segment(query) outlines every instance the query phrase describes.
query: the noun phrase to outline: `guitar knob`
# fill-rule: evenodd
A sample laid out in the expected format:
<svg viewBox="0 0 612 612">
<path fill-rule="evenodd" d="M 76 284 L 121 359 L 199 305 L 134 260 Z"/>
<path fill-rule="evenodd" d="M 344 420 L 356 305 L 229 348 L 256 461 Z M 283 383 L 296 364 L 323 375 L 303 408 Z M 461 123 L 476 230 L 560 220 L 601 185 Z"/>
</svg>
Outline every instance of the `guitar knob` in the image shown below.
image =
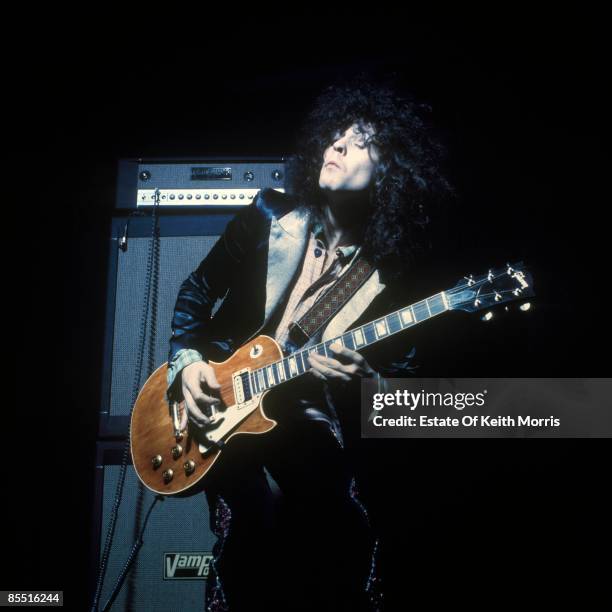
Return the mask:
<svg viewBox="0 0 612 612">
<path fill-rule="evenodd" d="M 186 474 L 188 475 L 194 472 L 195 468 L 195 463 L 193 460 L 189 460 L 185 462 L 183 466 Z"/>
<path fill-rule="evenodd" d="M 520 305 L 519 309 L 524 312 L 529 310 L 531 307 L 531 303 L 529 302 L 525 302 L 524 304 Z"/>
<path fill-rule="evenodd" d="M 172 448 L 171 450 L 172 458 L 177 459 L 182 455 L 183 451 L 183 450 L 181 445 L 178 444 Z"/>
<path fill-rule="evenodd" d="M 165 483 L 169 483 L 173 478 L 173 471 L 172 469 L 168 469 L 163 472 L 163 479 Z"/>
<path fill-rule="evenodd" d="M 152 458 L 152 464 L 154 468 L 159 468 L 162 463 L 162 459 L 161 455 L 157 455 Z"/>
</svg>

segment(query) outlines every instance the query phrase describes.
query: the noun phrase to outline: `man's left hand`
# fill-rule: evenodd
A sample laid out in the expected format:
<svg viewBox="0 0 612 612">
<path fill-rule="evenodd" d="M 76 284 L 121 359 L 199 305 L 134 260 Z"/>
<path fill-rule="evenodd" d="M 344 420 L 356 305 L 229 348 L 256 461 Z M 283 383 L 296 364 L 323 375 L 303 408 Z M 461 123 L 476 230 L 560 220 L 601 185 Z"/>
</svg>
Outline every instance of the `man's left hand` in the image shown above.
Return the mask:
<svg viewBox="0 0 612 612">
<path fill-rule="evenodd" d="M 347 382 L 364 377 L 371 377 L 376 376 L 376 373 L 362 356 L 357 352 L 349 349 L 337 343 L 333 343 L 327 348 L 331 349 L 337 358 L 326 357 L 317 353 L 313 353 L 308 356 L 311 367 L 310 371 L 315 377 L 328 382 Z"/>
</svg>

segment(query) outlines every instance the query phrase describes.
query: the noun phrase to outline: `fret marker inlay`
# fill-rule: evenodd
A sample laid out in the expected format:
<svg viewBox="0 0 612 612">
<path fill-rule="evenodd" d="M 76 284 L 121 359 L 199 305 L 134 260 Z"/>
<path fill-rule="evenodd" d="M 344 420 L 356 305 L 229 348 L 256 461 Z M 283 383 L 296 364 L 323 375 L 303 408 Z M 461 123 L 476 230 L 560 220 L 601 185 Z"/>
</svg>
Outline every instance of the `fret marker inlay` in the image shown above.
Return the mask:
<svg viewBox="0 0 612 612">
<path fill-rule="evenodd" d="M 295 358 L 292 357 L 288 359 L 290 369 L 290 373 L 292 377 L 296 375 L 297 375 L 297 367 L 296 363 Z"/>
<path fill-rule="evenodd" d="M 403 310 L 402 310 L 400 314 L 402 321 L 403 324 L 406 325 L 410 324 L 413 320 L 413 318 L 410 307 L 407 308 Z"/>
<path fill-rule="evenodd" d="M 376 321 L 375 326 L 377 335 L 379 338 L 384 336 L 387 335 L 387 327 L 386 322 L 383 318 L 382 320 Z"/>
</svg>

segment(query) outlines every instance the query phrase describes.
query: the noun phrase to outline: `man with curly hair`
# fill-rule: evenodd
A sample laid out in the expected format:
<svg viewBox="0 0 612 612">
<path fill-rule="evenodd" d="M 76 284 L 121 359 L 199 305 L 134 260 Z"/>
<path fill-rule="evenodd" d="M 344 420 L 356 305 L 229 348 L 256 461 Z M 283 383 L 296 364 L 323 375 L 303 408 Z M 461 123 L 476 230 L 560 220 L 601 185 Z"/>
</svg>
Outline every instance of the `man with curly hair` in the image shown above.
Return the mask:
<svg viewBox="0 0 612 612">
<path fill-rule="evenodd" d="M 437 165 L 440 149 L 420 118 L 418 105 L 398 97 L 392 89 L 361 83 L 329 88 L 320 96 L 303 131 L 300 152 L 291 160 L 288 195 L 266 189 L 231 221 L 217 244 L 181 287 L 174 312 L 168 375 L 169 395 L 186 400 L 182 426 L 207 428 L 219 385 L 208 360 L 221 361 L 256 334 L 272 335 L 286 353 L 296 347 L 293 324 L 360 258 L 366 258 L 374 271 L 310 343 L 323 341 L 405 305 L 406 276 L 424 245 L 428 208 L 449 188 Z M 266 411 L 279 425 L 263 436 L 237 436 L 227 445 L 206 489 L 213 529 L 218 537 L 207 594 L 207 610 L 247 610 L 258 609 L 375 610 L 383 606 L 376 563 L 378 543 L 357 492 L 349 454 L 358 437 L 360 378 L 404 376 L 411 371 L 414 352 L 401 333 L 360 353 L 340 345 L 331 345 L 333 356 L 311 355 L 309 373 L 270 391 Z M 212 306 L 221 297 L 225 300 L 211 319 Z"/>
</svg>

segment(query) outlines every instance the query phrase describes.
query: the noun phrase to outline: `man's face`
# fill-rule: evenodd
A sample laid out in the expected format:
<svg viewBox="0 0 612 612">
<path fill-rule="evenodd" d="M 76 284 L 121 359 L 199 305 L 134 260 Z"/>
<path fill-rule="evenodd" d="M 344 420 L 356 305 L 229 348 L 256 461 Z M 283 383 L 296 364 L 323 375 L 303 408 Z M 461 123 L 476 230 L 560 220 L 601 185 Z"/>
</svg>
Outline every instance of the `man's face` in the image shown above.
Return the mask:
<svg viewBox="0 0 612 612">
<path fill-rule="evenodd" d="M 323 163 L 319 179 L 319 187 L 333 191 L 358 191 L 366 189 L 372 181 L 378 160 L 378 154 L 374 145 L 368 145 L 368 141 L 373 136 L 374 130 L 369 124 L 361 127 L 357 124 L 353 124 L 343 133 L 339 131 L 334 136 L 334 142 L 325 150 Z"/>
</svg>

